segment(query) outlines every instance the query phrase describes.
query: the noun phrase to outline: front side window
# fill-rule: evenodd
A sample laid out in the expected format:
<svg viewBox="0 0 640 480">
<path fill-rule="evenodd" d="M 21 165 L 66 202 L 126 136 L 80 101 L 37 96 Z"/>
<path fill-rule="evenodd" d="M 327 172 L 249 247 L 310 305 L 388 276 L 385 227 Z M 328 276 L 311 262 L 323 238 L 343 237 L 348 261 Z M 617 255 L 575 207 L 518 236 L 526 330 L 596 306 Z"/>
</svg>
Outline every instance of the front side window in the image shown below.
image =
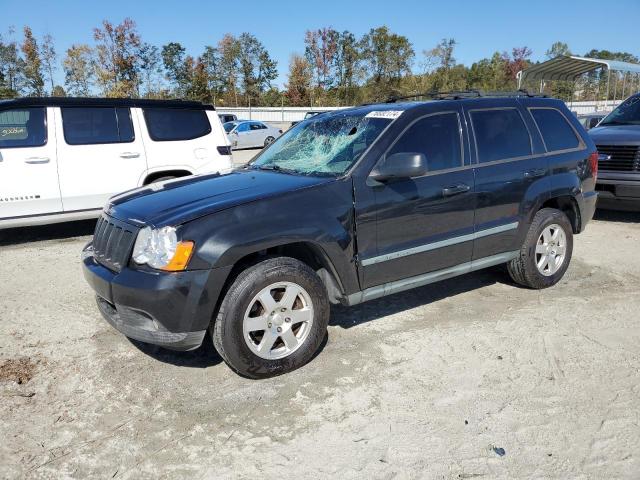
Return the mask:
<svg viewBox="0 0 640 480">
<path fill-rule="evenodd" d="M 192 140 L 207 135 L 211 132 L 211 126 L 205 110 L 174 108 L 149 108 L 144 110 L 144 115 L 149 135 L 153 141 L 169 141 Z"/>
<path fill-rule="evenodd" d="M 352 167 L 366 150 L 380 135 L 393 119 L 371 113 L 343 113 L 309 119 L 308 121 L 299 123 L 288 131 L 260 154 L 250 167 L 269 170 L 278 170 L 295 174 L 317 176 L 340 176 Z"/>
<path fill-rule="evenodd" d="M 527 156 L 532 154 L 530 135 L 519 111 L 515 108 L 506 108 L 504 109 L 472 110 L 470 114 L 478 152 L 479 163 L 481 163 Z"/>
<path fill-rule="evenodd" d="M 228 122 L 223 124 L 223 127 L 226 133 L 228 133 L 232 131 L 233 129 L 237 124 L 238 123 L 232 122 Z"/>
<path fill-rule="evenodd" d="M 636 95 L 629 98 L 623 102 L 607 116 L 600 124 L 600 126 L 611 125 L 640 125 L 640 95 Z"/>
<path fill-rule="evenodd" d="M 547 149 L 547 151 L 555 151 L 575 148 L 579 146 L 579 140 L 574 131 L 565 118 L 558 110 L 550 108 L 531 108 L 530 111 L 540 131 Z"/>
<path fill-rule="evenodd" d="M 64 136 L 66 143 L 70 145 L 86 145 L 120 143 L 128 143 L 134 141 L 134 131 L 129 108 L 121 107 L 61 107 Z"/>
<path fill-rule="evenodd" d="M 47 141 L 46 118 L 45 107 L 32 107 L 30 108 L 15 109 L 0 111 L 0 149 L 4 148 L 37 147 L 45 145 Z"/>
<path fill-rule="evenodd" d="M 249 124 L 247 123 L 242 123 L 241 125 L 240 123 L 237 129 L 238 132 L 245 132 L 249 131 Z"/>
<path fill-rule="evenodd" d="M 387 156 L 397 153 L 423 153 L 426 158 L 429 172 L 459 167 L 463 165 L 463 159 L 461 147 L 460 128 L 458 113 L 447 113 L 431 115 L 417 121 L 404 133 L 388 152 Z"/>
</svg>

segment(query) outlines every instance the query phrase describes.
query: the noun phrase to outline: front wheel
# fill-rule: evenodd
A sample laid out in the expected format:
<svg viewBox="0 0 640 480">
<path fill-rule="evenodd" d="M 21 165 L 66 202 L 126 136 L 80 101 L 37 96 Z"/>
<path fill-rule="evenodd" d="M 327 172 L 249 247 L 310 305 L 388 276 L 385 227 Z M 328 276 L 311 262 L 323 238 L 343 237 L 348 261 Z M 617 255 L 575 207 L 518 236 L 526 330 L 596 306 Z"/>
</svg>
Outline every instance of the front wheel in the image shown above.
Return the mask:
<svg viewBox="0 0 640 480">
<path fill-rule="evenodd" d="M 212 338 L 216 349 L 231 368 L 241 375 L 252 378 L 265 378 L 289 372 L 307 363 L 317 351 L 325 336 L 329 318 L 329 304 L 325 287 L 315 272 L 304 263 L 290 257 L 278 257 L 265 260 L 243 271 L 228 289 L 212 328 Z"/>
<path fill-rule="evenodd" d="M 565 214 L 561 211 L 549 208 L 544 208 L 537 212 L 530 227 L 518 257 L 507 264 L 508 270 L 511 277 L 515 282 L 530 288 L 541 289 L 556 285 L 564 275 L 571 260 L 573 244 L 573 235 L 571 223 Z"/>
</svg>

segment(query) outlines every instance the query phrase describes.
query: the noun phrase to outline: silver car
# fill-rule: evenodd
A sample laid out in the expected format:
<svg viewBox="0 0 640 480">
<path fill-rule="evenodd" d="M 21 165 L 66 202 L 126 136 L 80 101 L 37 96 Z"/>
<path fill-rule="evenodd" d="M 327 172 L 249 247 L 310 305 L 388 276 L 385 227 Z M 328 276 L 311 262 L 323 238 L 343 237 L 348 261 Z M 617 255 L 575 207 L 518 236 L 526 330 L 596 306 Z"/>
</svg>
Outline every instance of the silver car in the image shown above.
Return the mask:
<svg viewBox="0 0 640 480">
<path fill-rule="evenodd" d="M 227 134 L 233 149 L 237 149 L 259 147 L 266 147 L 282 134 L 282 130 L 268 125 L 262 122 L 256 121 L 236 121 L 234 122 L 226 122 L 223 126 Z"/>
</svg>

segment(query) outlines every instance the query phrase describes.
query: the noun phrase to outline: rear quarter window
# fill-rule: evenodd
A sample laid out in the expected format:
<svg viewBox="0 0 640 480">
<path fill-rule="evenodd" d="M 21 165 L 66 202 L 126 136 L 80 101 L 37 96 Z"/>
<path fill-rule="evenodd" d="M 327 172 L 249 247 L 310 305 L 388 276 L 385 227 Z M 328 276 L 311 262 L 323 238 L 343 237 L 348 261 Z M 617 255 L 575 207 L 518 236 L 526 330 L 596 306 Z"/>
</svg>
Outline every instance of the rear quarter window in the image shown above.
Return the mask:
<svg viewBox="0 0 640 480">
<path fill-rule="evenodd" d="M 480 163 L 517 158 L 532 155 L 530 134 L 518 109 L 514 108 L 471 110 L 470 114 L 478 152 L 478 158 Z"/>
<path fill-rule="evenodd" d="M 547 151 L 556 151 L 576 148 L 581 144 L 574 130 L 560 111 L 552 108 L 529 108 L 531 113 L 543 138 Z"/>
<path fill-rule="evenodd" d="M 211 132 L 211 126 L 208 118 L 204 110 L 200 110 L 176 108 L 150 108 L 143 111 L 150 138 L 155 141 L 169 141 L 192 140 L 207 135 Z"/>
</svg>

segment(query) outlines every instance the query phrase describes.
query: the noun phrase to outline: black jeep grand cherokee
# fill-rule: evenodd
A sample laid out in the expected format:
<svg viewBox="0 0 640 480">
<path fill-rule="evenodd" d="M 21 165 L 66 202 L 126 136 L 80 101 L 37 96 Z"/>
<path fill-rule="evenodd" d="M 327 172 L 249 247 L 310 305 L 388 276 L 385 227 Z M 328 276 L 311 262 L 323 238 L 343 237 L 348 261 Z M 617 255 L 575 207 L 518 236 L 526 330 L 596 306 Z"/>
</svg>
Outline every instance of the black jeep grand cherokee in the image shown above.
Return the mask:
<svg viewBox="0 0 640 480">
<path fill-rule="evenodd" d="M 310 361 L 326 334 L 330 303 L 355 304 L 505 262 L 514 281 L 537 290 L 554 285 L 563 277 L 571 259 L 574 234 L 581 232 L 594 213 L 597 154 L 593 142 L 561 101 L 524 95 L 467 98 L 462 93 L 431 101 L 369 105 L 328 113 L 295 126 L 262 153 L 251 164 L 230 174 L 177 179 L 127 192 L 111 199 L 97 225 L 94 238 L 83 251 L 84 276 L 96 292 L 99 310 L 109 323 L 129 337 L 175 349 L 194 349 L 202 343 L 208 328 L 217 351 L 237 373 L 258 379 L 290 371 Z"/>
</svg>

